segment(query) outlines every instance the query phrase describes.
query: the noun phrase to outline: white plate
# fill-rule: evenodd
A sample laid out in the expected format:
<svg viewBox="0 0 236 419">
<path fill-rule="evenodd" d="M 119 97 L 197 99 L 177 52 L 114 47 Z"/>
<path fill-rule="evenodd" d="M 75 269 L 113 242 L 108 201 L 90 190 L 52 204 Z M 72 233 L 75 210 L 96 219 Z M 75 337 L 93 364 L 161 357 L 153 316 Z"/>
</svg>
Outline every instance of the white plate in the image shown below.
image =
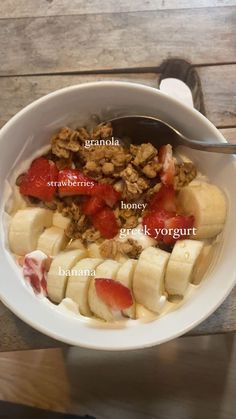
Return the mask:
<svg viewBox="0 0 236 419">
<path fill-rule="evenodd" d="M 194 327 L 209 316 L 223 301 L 236 283 L 236 260 L 235 256 L 236 232 L 234 217 L 236 213 L 236 189 L 234 183 L 236 176 L 235 157 L 188 150 L 188 155 L 192 158 L 199 170 L 208 176 L 210 180 L 224 190 L 228 200 L 228 214 L 222 242 L 214 265 L 201 285 L 183 306 L 150 323 L 142 323 L 138 321 L 129 321 L 124 327 L 108 325 L 104 326 L 70 317 L 57 311 L 47 299 L 40 299 L 29 292 L 22 279 L 18 269 L 4 247 L 3 210 L 3 202 L 1 202 L 0 241 L 0 298 L 17 316 L 38 330 L 52 337 L 71 344 L 95 349 L 122 350 L 142 348 L 162 343 L 181 335 Z M 4 189 L 4 182 L 15 164 L 29 157 L 38 149 L 47 143 L 51 134 L 60 127 L 66 125 L 78 126 L 87 122 L 93 114 L 99 115 L 101 120 L 122 114 L 143 114 L 159 117 L 174 125 L 180 130 L 194 139 L 224 141 L 222 135 L 208 120 L 195 110 L 187 107 L 163 93 L 149 87 L 133 83 L 119 82 L 98 82 L 68 87 L 45 96 L 26 107 L 7 123 L 0 131 L 0 191 Z"/>
</svg>

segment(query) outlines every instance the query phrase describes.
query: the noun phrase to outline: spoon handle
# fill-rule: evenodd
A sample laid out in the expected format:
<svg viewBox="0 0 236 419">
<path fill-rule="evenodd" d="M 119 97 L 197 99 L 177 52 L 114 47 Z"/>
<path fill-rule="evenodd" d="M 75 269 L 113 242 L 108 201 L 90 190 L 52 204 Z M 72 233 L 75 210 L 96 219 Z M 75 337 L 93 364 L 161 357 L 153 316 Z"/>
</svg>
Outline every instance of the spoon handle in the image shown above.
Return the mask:
<svg viewBox="0 0 236 419">
<path fill-rule="evenodd" d="M 187 140 L 186 142 L 182 139 L 181 143 L 184 145 L 188 146 L 190 148 L 205 151 L 218 153 L 231 154 L 235 154 L 236 152 L 236 144 L 222 143 L 211 143 L 194 140 Z"/>
</svg>

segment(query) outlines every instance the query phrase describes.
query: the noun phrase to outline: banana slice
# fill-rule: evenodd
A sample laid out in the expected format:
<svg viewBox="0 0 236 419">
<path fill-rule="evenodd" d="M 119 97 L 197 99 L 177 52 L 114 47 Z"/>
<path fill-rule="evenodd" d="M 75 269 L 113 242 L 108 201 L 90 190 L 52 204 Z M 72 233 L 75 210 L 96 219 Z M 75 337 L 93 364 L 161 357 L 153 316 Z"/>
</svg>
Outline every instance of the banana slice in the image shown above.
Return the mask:
<svg viewBox="0 0 236 419">
<path fill-rule="evenodd" d="M 100 246 L 96 243 L 92 243 L 88 245 L 88 256 L 92 258 L 99 258 L 104 259 L 101 255 L 100 250 Z"/>
<path fill-rule="evenodd" d="M 83 241 L 79 239 L 75 239 L 75 240 L 70 241 L 66 247 L 66 249 L 71 250 L 75 249 L 73 250 L 79 249 L 84 250 L 85 248 L 85 247 L 82 242 Z"/>
<path fill-rule="evenodd" d="M 142 305 L 137 303 L 136 306 L 136 318 L 148 321 L 155 320 L 157 318 L 157 314 L 152 311 L 149 310 Z"/>
<path fill-rule="evenodd" d="M 50 267 L 47 278 L 47 287 L 48 295 L 51 300 L 56 303 L 60 303 L 65 296 L 66 287 L 68 278 L 68 273 L 71 269 L 78 261 L 86 256 L 86 250 L 69 250 L 71 251 L 62 252 L 57 255 L 53 260 Z"/>
<path fill-rule="evenodd" d="M 116 280 L 123 284 L 123 285 L 127 287 L 132 291 L 132 286 L 134 270 L 137 263 L 137 260 L 133 259 L 127 259 L 121 266 L 118 271 L 116 276 Z M 135 319 L 135 301 L 134 304 L 130 307 L 129 308 L 122 311 L 124 315 L 133 319 Z"/>
<path fill-rule="evenodd" d="M 53 214 L 53 218 L 52 222 L 53 226 L 55 226 L 65 230 L 67 228 L 70 223 L 70 219 L 69 218 L 62 215 L 62 214 L 57 211 Z"/>
<path fill-rule="evenodd" d="M 18 210 L 11 220 L 9 232 L 9 243 L 11 251 L 19 255 L 24 255 L 36 249 L 38 240 L 45 227 L 51 226 L 52 222 L 52 218 L 53 212 L 47 209 L 33 207 L 31 208 L 27 208 Z"/>
<path fill-rule="evenodd" d="M 195 181 L 180 190 L 178 197 L 179 206 L 181 207 L 184 213 L 194 215 L 195 219 L 195 227 L 197 228 L 196 235 L 192 238 L 199 239 L 205 239 L 214 237 L 222 231 L 225 222 L 226 214 L 226 201 L 223 192 L 215 185 L 205 182 Z"/>
<path fill-rule="evenodd" d="M 118 240 L 122 242 L 125 241 L 130 238 L 131 239 L 136 240 L 138 244 L 139 245 L 144 249 L 155 245 L 156 244 L 156 240 L 147 235 L 143 233 L 143 228 L 141 224 L 136 227 L 137 228 L 129 229 L 123 229 L 126 230 L 122 235 L 122 232 L 120 232 L 120 236 Z"/>
<path fill-rule="evenodd" d="M 204 276 L 204 275 L 210 266 L 215 252 L 216 246 L 215 242 L 211 244 L 205 244 L 202 250 L 197 263 L 195 264 L 191 280 L 192 284 L 197 285 L 200 283 Z"/>
<path fill-rule="evenodd" d="M 115 259 L 116 261 L 122 264 L 129 260 L 129 257 L 125 255 L 118 255 Z"/>
<path fill-rule="evenodd" d="M 96 279 L 92 278 L 89 285 L 88 298 L 88 302 L 90 309 L 95 316 L 104 320 L 109 321 L 114 321 L 114 315 L 112 311 L 98 296 L 96 292 L 95 284 L 95 280 Z M 119 263 L 113 260 L 106 260 L 97 267 L 96 272 L 96 278 L 105 278 L 116 279 L 117 272 L 120 267 Z"/>
<path fill-rule="evenodd" d="M 204 245 L 204 243 L 200 241 L 194 240 L 178 240 L 175 244 L 168 263 L 166 271 L 165 280 L 165 288 L 168 294 L 171 295 L 183 296 L 191 280 L 192 275 L 194 267 L 197 262 Z"/>
<path fill-rule="evenodd" d="M 81 260 L 74 266 L 73 270 L 75 273 L 69 277 L 68 283 L 66 291 L 66 297 L 72 299 L 78 305 L 80 313 L 86 316 L 92 316 L 92 314 L 88 304 L 88 290 L 91 277 L 91 274 L 103 260 L 96 258 L 86 258 Z"/>
<path fill-rule="evenodd" d="M 160 249 L 152 247 L 144 249 L 140 256 L 134 273 L 133 282 L 133 290 L 136 301 L 155 313 L 159 313 L 162 306 L 162 302 L 161 297 L 163 293 L 164 289 L 164 276 L 168 260 L 170 255 L 166 252 Z"/>
<path fill-rule="evenodd" d="M 46 229 L 40 236 L 38 242 L 37 249 L 42 251 L 48 255 L 49 256 L 54 256 L 58 254 L 61 250 L 63 250 L 68 242 L 68 238 L 64 235 L 64 230 L 58 227 L 53 226 L 51 227 Z"/>
</svg>

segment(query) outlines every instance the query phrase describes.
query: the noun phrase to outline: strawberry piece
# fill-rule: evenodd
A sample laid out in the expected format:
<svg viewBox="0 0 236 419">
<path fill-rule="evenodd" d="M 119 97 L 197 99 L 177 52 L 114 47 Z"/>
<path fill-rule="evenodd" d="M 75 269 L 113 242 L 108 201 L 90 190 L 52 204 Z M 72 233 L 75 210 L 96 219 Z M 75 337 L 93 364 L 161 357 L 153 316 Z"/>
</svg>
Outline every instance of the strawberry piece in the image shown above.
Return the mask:
<svg viewBox="0 0 236 419">
<path fill-rule="evenodd" d="M 59 184 L 59 193 L 61 197 L 75 195 L 91 195 L 95 184 L 94 180 L 86 176 L 77 169 L 65 169 L 60 171 L 59 172 L 58 180 Z"/>
<path fill-rule="evenodd" d="M 23 266 L 23 275 L 25 279 L 29 281 L 32 287 L 36 294 L 43 292 L 45 295 L 47 291 L 46 274 L 46 268 L 47 258 L 46 254 L 45 257 L 38 259 L 33 255 L 34 252 L 27 254 L 24 259 Z"/>
<path fill-rule="evenodd" d="M 142 224 L 147 232 L 148 236 L 149 235 L 153 238 L 159 241 L 162 241 L 163 237 L 162 232 L 157 230 L 160 230 L 164 228 L 165 228 L 166 219 L 167 220 L 175 215 L 175 213 L 171 213 L 167 211 L 163 210 L 161 211 L 151 212 L 146 214 L 143 218 L 142 220 Z"/>
<path fill-rule="evenodd" d="M 85 201 L 82 205 L 82 210 L 85 215 L 92 215 L 96 213 L 102 209 L 105 205 L 105 203 L 103 199 L 97 196 L 90 196 L 87 201 Z"/>
<path fill-rule="evenodd" d="M 96 278 L 95 281 L 95 286 L 98 297 L 107 305 L 111 308 L 117 310 L 123 310 L 132 306 L 133 302 L 133 298 L 130 289 L 125 286 L 119 282 L 112 279 Z"/>
<path fill-rule="evenodd" d="M 153 211 L 165 210 L 168 211 L 172 212 L 176 212 L 176 193 L 173 187 L 174 186 L 168 186 L 162 185 L 159 191 L 154 194 L 148 205 L 148 210 Z"/>
<path fill-rule="evenodd" d="M 112 185 L 105 183 L 107 184 L 97 184 L 93 189 L 93 195 L 100 196 L 98 197 L 102 198 L 109 207 L 113 207 L 120 199 L 121 198 L 121 194 L 115 190 L 113 186 Z"/>
<path fill-rule="evenodd" d="M 164 235 L 163 238 L 163 242 L 166 244 L 174 244 L 177 240 L 186 238 L 188 235 L 181 234 L 181 237 L 177 238 L 175 237 L 174 239 L 174 231 L 170 231 L 170 229 L 178 229 L 180 235 L 181 231 L 182 230 L 189 229 L 193 228 L 194 224 L 194 216 L 190 215 L 175 215 L 174 217 L 170 218 L 165 221 L 165 228 L 168 229 L 169 233 L 168 235 Z"/>
<path fill-rule="evenodd" d="M 109 208 L 104 208 L 92 216 L 92 222 L 95 228 L 100 231 L 101 234 L 104 238 L 111 239 L 118 233 L 118 227 L 114 212 Z"/>
<path fill-rule="evenodd" d="M 173 185 L 174 181 L 175 169 L 175 165 L 172 150 L 172 146 L 169 144 L 160 147 L 159 154 L 159 161 L 162 163 L 163 167 L 162 171 L 160 173 L 160 177 L 163 184 L 168 186 Z"/>
<path fill-rule="evenodd" d="M 58 178 L 58 170 L 55 164 L 51 161 L 43 157 L 41 157 L 33 161 L 27 173 L 23 177 L 20 184 L 20 194 L 33 197 L 46 201 L 51 201 L 55 195 L 57 187 L 56 185 Z"/>
</svg>

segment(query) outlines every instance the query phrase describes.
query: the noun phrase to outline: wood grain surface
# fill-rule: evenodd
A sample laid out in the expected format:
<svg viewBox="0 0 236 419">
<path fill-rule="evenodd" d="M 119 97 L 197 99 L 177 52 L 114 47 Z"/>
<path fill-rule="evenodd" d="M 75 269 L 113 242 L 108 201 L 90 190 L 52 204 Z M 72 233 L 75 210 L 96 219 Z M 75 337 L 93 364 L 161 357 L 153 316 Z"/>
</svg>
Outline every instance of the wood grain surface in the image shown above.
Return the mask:
<svg viewBox="0 0 236 419">
<path fill-rule="evenodd" d="M 220 127 L 236 125 L 236 64 L 234 65 L 223 65 L 204 67 L 198 68 L 198 74 L 199 74 L 204 94 L 204 102 L 207 116 L 214 124 Z"/>
<path fill-rule="evenodd" d="M 231 419 L 235 418 L 236 404 L 235 396 L 236 380 L 236 339 L 234 342 L 232 334 L 179 339 L 157 347 L 138 351 L 126 352 L 99 352 L 92 350 L 73 348 L 69 349 L 63 357 L 60 350 L 43 350 L 6 353 L 0 354 L 0 398 L 8 401 L 22 403 L 36 407 L 81 415 L 90 415 L 99 419 Z M 32 419 L 38 416 L 32 414 Z"/>
<path fill-rule="evenodd" d="M 228 141 L 232 143 L 236 143 L 236 127 L 231 127 L 233 128 L 228 128 L 220 129 L 220 130 L 223 135 Z"/>
<path fill-rule="evenodd" d="M 70 389 L 65 366 L 63 354 L 60 350 L 53 349 L 49 351 L 37 351 L 17 352 L 7 354 L 2 353 L 0 356 L 0 399 L 2 400 L 39 407 L 44 409 L 55 410 L 66 413 L 69 402 Z"/>
<path fill-rule="evenodd" d="M 2 100 L 0 102 L 0 127 L 22 108 L 38 98 L 52 91 L 68 86 L 96 80 L 117 80 L 132 81 L 145 84 L 154 87 L 158 87 L 159 73 L 136 73 L 116 74 L 114 73 L 109 75 L 105 74 L 71 75 L 59 75 L 55 76 L 49 75 L 41 76 L 11 77 L 0 77 L 0 88 Z M 224 127 L 236 125 L 236 102 L 235 98 L 236 86 L 236 63 L 235 65 L 211 66 L 198 68 L 203 90 L 205 106 L 208 118 L 217 126 Z"/>
<path fill-rule="evenodd" d="M 231 6 L 236 5 L 235 0 L 153 0 L 103 0 L 101 6 L 101 0 L 47 0 L 1 0 L 1 18 L 7 18 L 30 17 L 47 16 L 83 14 L 106 13 L 112 13 L 161 10 L 190 8 L 219 7 Z"/>
<path fill-rule="evenodd" d="M 236 7 L 220 7 L 218 8 L 205 8 L 174 10 L 149 11 L 142 12 L 63 16 L 32 18 L 2 19 L 0 27 L 0 75 L 11 75 L 70 72 L 77 71 L 92 71 L 104 69 L 110 70 L 126 68 L 149 67 L 158 67 L 164 59 L 172 57 L 180 57 L 195 64 L 218 63 L 229 63 L 235 60 L 236 45 L 234 41 L 236 37 Z"/>
</svg>

